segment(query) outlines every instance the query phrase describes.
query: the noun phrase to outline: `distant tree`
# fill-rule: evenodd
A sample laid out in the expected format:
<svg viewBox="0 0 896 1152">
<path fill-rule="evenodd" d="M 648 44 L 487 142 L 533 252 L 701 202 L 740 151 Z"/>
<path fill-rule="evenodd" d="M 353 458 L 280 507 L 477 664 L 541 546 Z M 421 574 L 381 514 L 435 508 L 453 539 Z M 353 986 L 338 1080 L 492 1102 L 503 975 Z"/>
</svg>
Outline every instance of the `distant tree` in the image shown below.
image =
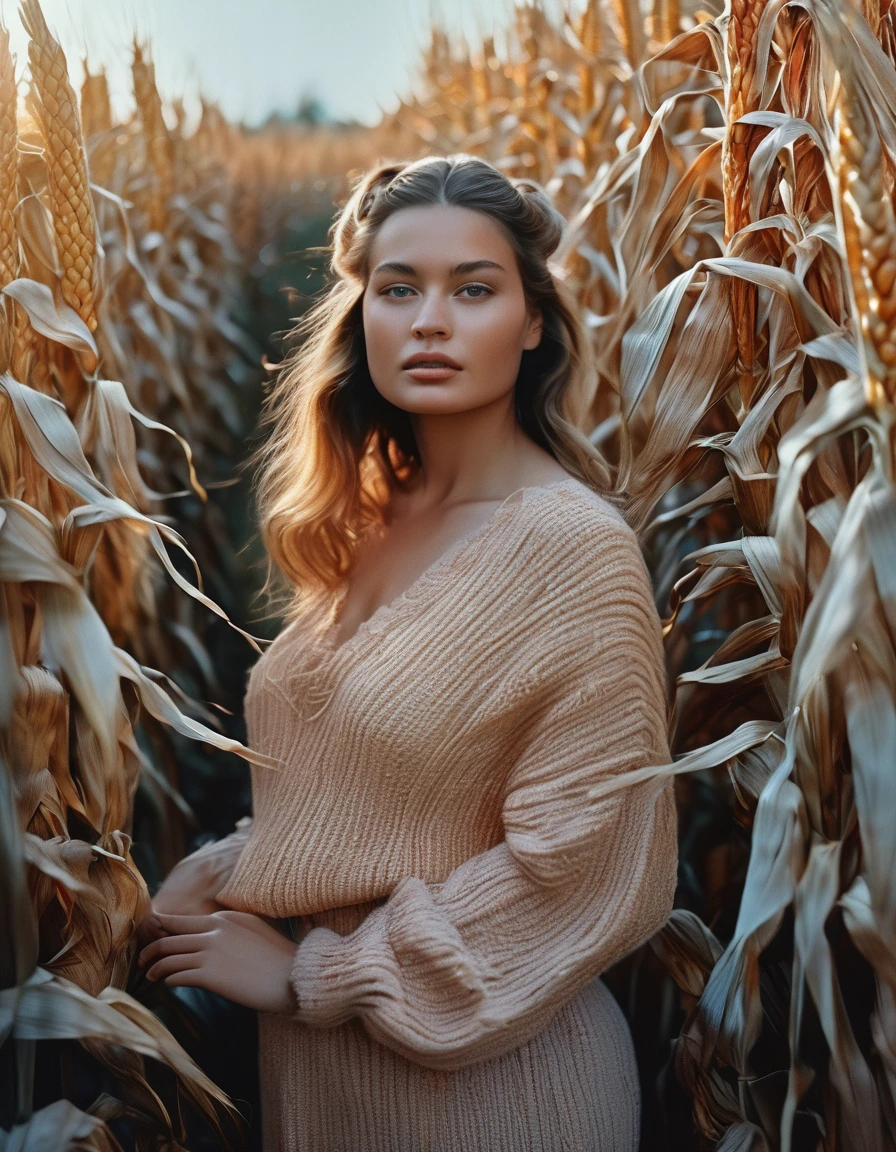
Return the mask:
<svg viewBox="0 0 896 1152">
<path fill-rule="evenodd" d="M 294 118 L 298 122 L 312 125 L 316 125 L 326 122 L 328 118 L 323 104 L 318 97 L 311 93 L 304 93 L 300 99 Z"/>
<path fill-rule="evenodd" d="M 333 124 L 337 122 L 329 117 L 324 104 L 317 96 L 310 92 L 304 92 L 300 98 L 293 112 L 285 112 L 279 109 L 271 112 L 260 127 L 281 126 L 291 124 L 298 124 L 308 127 Z"/>
</svg>

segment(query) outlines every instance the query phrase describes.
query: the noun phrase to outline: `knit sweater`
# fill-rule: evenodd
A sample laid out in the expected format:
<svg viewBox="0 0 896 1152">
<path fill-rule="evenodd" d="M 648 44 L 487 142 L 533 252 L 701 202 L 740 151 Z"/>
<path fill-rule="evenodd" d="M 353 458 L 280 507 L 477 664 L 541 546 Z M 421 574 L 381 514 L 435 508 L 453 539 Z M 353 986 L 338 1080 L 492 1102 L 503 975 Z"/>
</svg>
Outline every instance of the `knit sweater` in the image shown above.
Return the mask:
<svg viewBox="0 0 896 1152">
<path fill-rule="evenodd" d="M 658 930 L 672 906 L 677 858 L 675 810 L 671 784 L 641 784 L 592 800 L 588 789 L 609 775 L 670 760 L 661 629 L 644 561 L 633 531 L 607 501 L 574 478 L 513 492 L 481 526 L 454 544 L 393 601 L 381 607 L 338 647 L 333 638 L 339 600 L 322 632 L 300 618 L 283 631 L 252 669 L 245 703 L 249 745 L 281 761 L 279 770 L 252 766 L 253 819 L 233 836 L 239 858 L 217 899 L 227 907 L 276 918 L 301 917 L 304 926 L 291 977 L 299 1005 L 290 1023 L 329 1030 L 359 1020 L 370 1038 L 418 1066 L 453 1071 L 501 1056 L 531 1039 L 582 987 Z"/>
</svg>

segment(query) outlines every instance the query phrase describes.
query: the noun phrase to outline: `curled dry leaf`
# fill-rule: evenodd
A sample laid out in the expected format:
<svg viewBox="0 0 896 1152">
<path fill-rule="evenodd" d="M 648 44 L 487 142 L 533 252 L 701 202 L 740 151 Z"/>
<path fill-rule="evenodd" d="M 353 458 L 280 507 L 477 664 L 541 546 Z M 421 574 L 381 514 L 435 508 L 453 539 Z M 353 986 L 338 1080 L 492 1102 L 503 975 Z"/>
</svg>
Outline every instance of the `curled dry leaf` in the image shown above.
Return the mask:
<svg viewBox="0 0 896 1152">
<path fill-rule="evenodd" d="M 92 333 L 76 311 L 67 304 L 55 301 L 51 290 L 47 285 L 25 278 L 20 278 L 2 287 L 1 292 L 19 303 L 26 313 L 31 324 L 37 332 L 76 351 L 96 357 L 97 349 Z"/>
<path fill-rule="evenodd" d="M 46 1152 L 51 1148 L 56 1152 L 121 1152 L 121 1146 L 101 1119 L 80 1110 L 68 1100 L 60 1099 L 37 1111 L 25 1123 L 14 1126 L 9 1132 L 1 1133 L 4 1152 Z"/>
</svg>

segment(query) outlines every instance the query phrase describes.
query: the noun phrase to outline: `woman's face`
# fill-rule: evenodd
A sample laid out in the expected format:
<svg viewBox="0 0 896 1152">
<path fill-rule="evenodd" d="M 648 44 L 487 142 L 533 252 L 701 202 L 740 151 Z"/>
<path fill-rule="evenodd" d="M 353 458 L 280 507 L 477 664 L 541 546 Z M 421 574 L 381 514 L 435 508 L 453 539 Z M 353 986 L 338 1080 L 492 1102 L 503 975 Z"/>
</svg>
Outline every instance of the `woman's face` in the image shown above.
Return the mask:
<svg viewBox="0 0 896 1152">
<path fill-rule="evenodd" d="M 429 205 L 400 208 L 385 221 L 372 243 L 369 278 L 362 301 L 363 328 L 370 374 L 378 391 L 396 406 L 415 414 L 458 413 L 485 405 L 513 393 L 523 350 L 535 348 L 541 340 L 541 316 L 529 314 L 513 248 L 499 225 L 484 213 L 459 206 Z M 422 353 L 450 358 L 457 367 L 415 367 L 407 362 Z"/>
</svg>

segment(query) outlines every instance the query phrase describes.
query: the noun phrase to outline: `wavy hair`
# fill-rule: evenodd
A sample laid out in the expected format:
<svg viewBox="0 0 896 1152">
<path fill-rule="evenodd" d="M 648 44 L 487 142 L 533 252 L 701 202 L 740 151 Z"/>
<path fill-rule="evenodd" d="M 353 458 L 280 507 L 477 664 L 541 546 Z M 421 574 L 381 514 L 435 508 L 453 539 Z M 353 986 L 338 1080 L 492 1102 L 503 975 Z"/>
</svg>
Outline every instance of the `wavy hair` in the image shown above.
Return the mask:
<svg viewBox="0 0 896 1152">
<path fill-rule="evenodd" d="M 384 162 L 359 177 L 329 230 L 331 283 L 290 334 L 301 342 L 276 368 L 277 376 L 263 407 L 261 425 L 270 432 L 246 463 L 253 469 L 262 536 L 270 563 L 264 591 L 270 595 L 274 565 L 287 580 L 285 612 L 293 617 L 315 602 L 322 603 L 341 586 L 351 569 L 359 539 L 372 524 L 380 521 L 392 492 L 409 485 L 422 464 L 409 413 L 386 400 L 375 388 L 367 363 L 362 325 L 362 299 L 369 276 L 369 253 L 378 230 L 389 216 L 404 207 L 441 204 L 461 206 L 485 213 L 502 227 L 515 252 L 527 304 L 542 311 L 542 338 L 537 348 L 523 351 L 515 389 L 516 419 L 523 430 L 573 475 L 620 507 L 606 460 L 577 426 L 586 418 L 597 382 L 591 344 L 572 293 L 547 265 L 562 238 L 566 222 L 536 181 L 509 178 L 482 158 L 460 153 L 444 157 L 430 156 L 410 162 Z"/>
</svg>

